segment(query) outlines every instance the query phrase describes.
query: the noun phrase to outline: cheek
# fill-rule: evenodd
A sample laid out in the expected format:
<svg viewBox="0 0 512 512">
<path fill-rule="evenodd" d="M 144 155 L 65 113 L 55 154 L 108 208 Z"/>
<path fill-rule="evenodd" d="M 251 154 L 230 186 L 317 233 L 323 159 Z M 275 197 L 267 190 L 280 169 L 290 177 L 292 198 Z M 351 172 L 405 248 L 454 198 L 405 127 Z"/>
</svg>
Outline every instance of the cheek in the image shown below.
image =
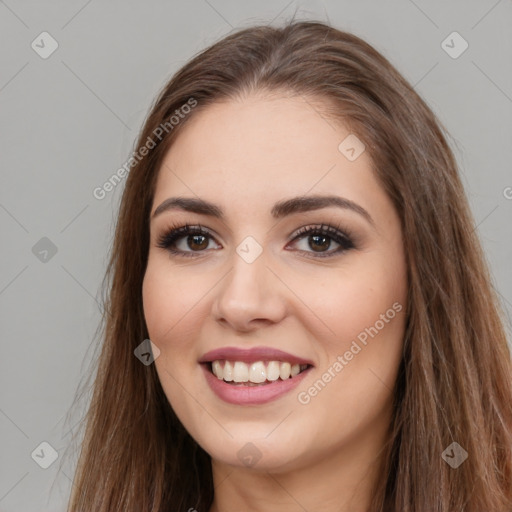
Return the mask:
<svg viewBox="0 0 512 512">
<path fill-rule="evenodd" d="M 325 278 L 295 280 L 294 287 L 298 296 L 306 298 L 305 302 L 312 314 L 312 320 L 317 326 L 315 334 L 334 349 L 343 349 L 346 344 L 360 336 L 363 340 L 366 330 L 376 325 L 379 331 L 397 334 L 401 333 L 403 321 L 396 321 L 397 308 L 405 311 L 406 291 L 406 281 L 401 266 L 397 265 L 396 271 L 379 258 L 365 258 L 364 264 L 355 264 L 329 272 Z"/>
<path fill-rule="evenodd" d="M 393 258 L 376 253 L 364 259 L 364 265 L 354 264 L 347 273 L 342 273 L 323 287 L 322 294 L 325 299 L 323 313 L 327 323 L 336 334 L 334 342 L 326 344 L 327 355 L 314 382 L 308 382 L 309 388 L 304 390 L 304 402 L 310 397 L 315 414 L 322 414 L 322 408 L 329 404 L 341 403 L 340 409 L 331 413 L 341 422 L 349 421 L 344 415 L 344 411 L 359 411 L 356 415 L 369 420 L 389 402 L 401 358 L 406 318 L 407 285 L 405 265 L 400 252 L 396 251 Z M 323 376 L 329 383 L 325 385 L 317 380 Z M 332 306 L 327 308 L 328 300 Z"/>
<path fill-rule="evenodd" d="M 348 432 L 351 428 L 350 422 L 358 417 L 360 422 L 372 421 L 379 415 L 389 402 L 401 359 L 406 317 L 407 286 L 405 265 L 400 252 L 396 251 L 393 258 L 378 252 L 356 260 L 344 270 L 332 274 L 320 286 L 311 303 L 311 308 L 329 329 L 328 334 L 316 338 L 322 342 L 322 356 L 318 373 L 300 388 L 300 404 L 306 404 L 313 417 L 322 416 L 327 409 L 334 425 L 344 425 Z M 347 419 L 345 411 L 354 411 L 354 416 Z M 339 408 L 331 408 L 336 404 L 340 404 Z"/>
<path fill-rule="evenodd" d="M 336 334 L 322 337 L 322 356 L 318 371 L 297 390 L 297 401 L 311 419 L 311 428 L 316 428 L 316 422 L 322 421 L 324 433 L 334 439 L 355 435 L 359 430 L 382 420 L 389 408 L 398 369 L 402 355 L 403 337 L 405 326 L 405 283 L 392 281 L 383 272 L 377 280 L 377 273 L 367 280 L 355 275 L 353 280 L 340 280 L 341 290 L 332 283 L 322 291 L 332 299 L 331 308 L 325 306 L 323 310 L 325 321 Z"/>
<path fill-rule="evenodd" d="M 166 340 L 173 339 L 173 345 L 180 345 L 185 343 L 186 336 L 184 331 L 197 324 L 196 320 L 200 310 L 201 299 L 205 292 L 205 285 L 202 281 L 201 276 L 188 273 L 186 279 L 180 270 L 172 270 L 167 262 L 150 257 L 143 282 L 142 290 L 144 314 L 150 338 L 162 349 L 168 349 Z"/>
<path fill-rule="evenodd" d="M 162 314 L 167 311 L 169 313 L 175 310 L 175 294 L 170 293 L 165 279 L 151 263 L 148 263 L 148 267 L 143 281 L 142 292 L 144 315 L 150 339 L 160 347 L 160 341 L 165 330 L 169 328 L 172 314 Z"/>
<path fill-rule="evenodd" d="M 188 424 L 187 418 L 199 414 L 184 391 L 191 380 L 198 379 L 200 370 L 196 362 L 197 356 L 194 352 L 194 347 L 189 341 L 193 335 L 194 326 L 198 324 L 197 317 L 199 310 L 197 303 L 200 297 L 197 287 L 188 278 L 185 283 L 179 272 L 171 272 L 165 262 L 150 258 L 144 278 L 142 288 L 144 314 L 149 337 L 160 349 L 160 355 L 155 361 L 155 365 L 160 382 L 169 402 L 180 419 Z"/>
<path fill-rule="evenodd" d="M 149 259 L 143 282 L 142 289 L 144 314 L 149 337 L 160 350 L 160 355 L 154 362 L 160 382 L 169 402 L 182 422 L 189 425 L 191 417 L 201 416 L 202 412 L 185 390 L 191 390 L 191 383 L 202 382 L 202 368 L 196 363 L 200 355 L 200 349 L 194 341 L 200 337 L 199 331 L 204 323 L 207 315 L 207 293 L 214 285 L 209 283 L 209 275 L 205 272 L 192 272 L 171 266 L 167 260 L 159 255 Z"/>
</svg>

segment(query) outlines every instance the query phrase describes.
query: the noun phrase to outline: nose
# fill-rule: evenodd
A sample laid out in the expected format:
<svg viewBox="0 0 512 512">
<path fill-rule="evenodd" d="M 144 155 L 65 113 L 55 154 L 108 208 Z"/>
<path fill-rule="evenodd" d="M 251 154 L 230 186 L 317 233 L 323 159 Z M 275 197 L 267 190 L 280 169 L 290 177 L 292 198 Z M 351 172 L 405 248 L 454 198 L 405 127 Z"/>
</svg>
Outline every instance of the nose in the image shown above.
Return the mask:
<svg viewBox="0 0 512 512">
<path fill-rule="evenodd" d="M 212 313 L 216 321 L 237 331 L 248 332 L 266 325 L 271 325 L 280 321 L 286 314 L 286 305 L 285 288 L 276 276 L 276 272 L 268 269 L 265 251 L 255 261 L 248 263 L 234 251 L 232 268 L 216 287 L 217 293 L 212 305 Z"/>
</svg>

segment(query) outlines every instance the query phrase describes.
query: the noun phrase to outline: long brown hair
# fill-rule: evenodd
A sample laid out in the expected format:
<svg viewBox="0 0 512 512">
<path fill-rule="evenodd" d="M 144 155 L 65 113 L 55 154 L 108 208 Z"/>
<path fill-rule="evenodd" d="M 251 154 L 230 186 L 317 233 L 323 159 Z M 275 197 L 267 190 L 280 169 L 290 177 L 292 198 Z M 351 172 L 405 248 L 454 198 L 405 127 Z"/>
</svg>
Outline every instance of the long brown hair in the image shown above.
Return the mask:
<svg viewBox="0 0 512 512">
<path fill-rule="evenodd" d="M 317 22 L 290 22 L 285 27 L 258 26 L 237 31 L 199 54 L 176 73 L 155 100 L 137 142 L 137 152 L 152 139 L 155 144 L 145 157 L 134 161 L 125 183 L 105 285 L 108 289 L 102 329 L 102 345 L 68 512 L 83 512 L 209 510 L 214 493 L 209 455 L 190 437 L 176 417 L 162 390 L 154 365 L 144 366 L 134 355 L 134 349 L 148 337 L 142 306 L 142 285 L 149 250 L 149 217 L 157 174 L 167 150 L 189 120 L 208 105 L 259 91 L 299 95 L 312 101 L 326 119 L 343 123 L 364 142 L 373 162 L 375 174 L 390 197 L 401 220 L 408 271 L 407 321 L 402 360 L 394 393 L 394 412 L 386 450 L 384 478 L 380 478 L 372 497 L 371 512 L 508 512 L 512 511 L 512 363 L 501 314 L 457 170 L 457 164 L 445 137 L 445 130 L 422 99 L 384 56 L 358 37 Z M 467 460 L 454 470 L 441 455 L 455 441 L 469 454 Z M 168 121 L 175 111 L 194 101 L 196 106 L 175 125 Z M 155 129 L 168 126 L 161 138 L 155 137 Z"/>
</svg>

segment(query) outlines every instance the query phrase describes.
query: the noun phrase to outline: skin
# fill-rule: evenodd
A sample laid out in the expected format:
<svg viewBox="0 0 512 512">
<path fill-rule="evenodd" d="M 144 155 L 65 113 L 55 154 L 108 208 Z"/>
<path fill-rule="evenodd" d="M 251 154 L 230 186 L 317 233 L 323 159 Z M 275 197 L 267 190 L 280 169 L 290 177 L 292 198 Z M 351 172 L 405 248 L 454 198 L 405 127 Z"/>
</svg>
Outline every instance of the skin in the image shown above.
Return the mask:
<svg viewBox="0 0 512 512">
<path fill-rule="evenodd" d="M 186 429 L 211 456 L 216 496 L 210 512 L 278 510 L 288 512 L 311 510 L 366 512 L 372 487 L 379 478 L 379 455 L 385 442 L 391 417 L 392 390 L 402 354 L 407 294 L 406 267 L 399 219 L 391 202 L 374 175 L 368 151 L 351 162 L 337 148 L 350 131 L 345 127 L 327 120 L 304 98 L 254 93 L 241 99 L 212 105 L 192 117 L 167 154 L 158 175 L 152 212 L 170 196 L 197 197 L 213 202 L 225 211 L 225 220 L 177 209 L 164 212 L 151 219 L 149 259 L 143 286 L 144 311 L 150 337 L 162 352 L 154 363 L 167 398 Z M 210 350 L 227 346 L 244 347 L 271 346 L 312 361 L 314 366 L 298 388 L 270 403 L 254 406 L 233 405 L 220 400 L 209 387 L 197 359 Z M 269 213 L 275 202 L 303 195 L 336 195 L 357 203 L 370 214 L 373 224 L 355 211 L 334 207 L 292 214 L 276 221 Z M 404 307 L 345 365 L 307 404 L 299 403 L 298 394 L 307 391 L 347 351 L 360 332 L 373 325 L 396 303 Z M 158 245 L 158 237 L 166 233 L 171 223 L 203 225 L 212 235 L 202 251 L 185 236 L 175 243 L 179 249 L 194 253 L 193 257 L 174 256 Z M 329 237 L 325 246 L 306 234 L 293 242 L 291 237 L 300 227 L 340 224 L 353 235 L 355 248 L 334 254 L 339 245 Z M 249 235 L 263 247 L 263 253 L 250 265 L 234 250 Z M 261 459 L 249 468 L 236 455 L 249 441 L 257 447 Z M 333 255 L 322 259 L 322 250 Z"/>
</svg>

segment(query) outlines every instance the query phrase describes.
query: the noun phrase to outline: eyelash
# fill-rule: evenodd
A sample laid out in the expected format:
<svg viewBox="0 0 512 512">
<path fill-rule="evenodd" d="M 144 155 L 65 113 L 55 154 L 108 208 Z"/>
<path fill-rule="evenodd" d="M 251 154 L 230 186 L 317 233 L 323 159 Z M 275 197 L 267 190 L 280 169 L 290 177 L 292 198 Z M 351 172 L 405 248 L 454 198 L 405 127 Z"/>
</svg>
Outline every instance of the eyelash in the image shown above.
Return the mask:
<svg viewBox="0 0 512 512">
<path fill-rule="evenodd" d="M 352 241 L 352 236 L 347 229 L 345 229 L 340 226 L 336 227 L 324 224 L 313 226 L 306 226 L 299 229 L 289 241 L 294 242 L 299 239 L 315 235 L 326 236 L 341 246 L 333 251 L 325 252 L 305 251 L 299 250 L 301 253 L 314 254 L 314 258 L 326 258 L 343 253 L 356 247 Z M 172 254 L 181 257 L 196 257 L 207 250 L 195 251 L 184 251 L 171 248 L 177 241 L 185 236 L 194 235 L 201 235 L 213 239 L 212 235 L 205 228 L 200 225 L 186 225 L 172 225 L 166 232 L 159 236 L 157 243 L 158 247 L 166 250 Z"/>
</svg>

